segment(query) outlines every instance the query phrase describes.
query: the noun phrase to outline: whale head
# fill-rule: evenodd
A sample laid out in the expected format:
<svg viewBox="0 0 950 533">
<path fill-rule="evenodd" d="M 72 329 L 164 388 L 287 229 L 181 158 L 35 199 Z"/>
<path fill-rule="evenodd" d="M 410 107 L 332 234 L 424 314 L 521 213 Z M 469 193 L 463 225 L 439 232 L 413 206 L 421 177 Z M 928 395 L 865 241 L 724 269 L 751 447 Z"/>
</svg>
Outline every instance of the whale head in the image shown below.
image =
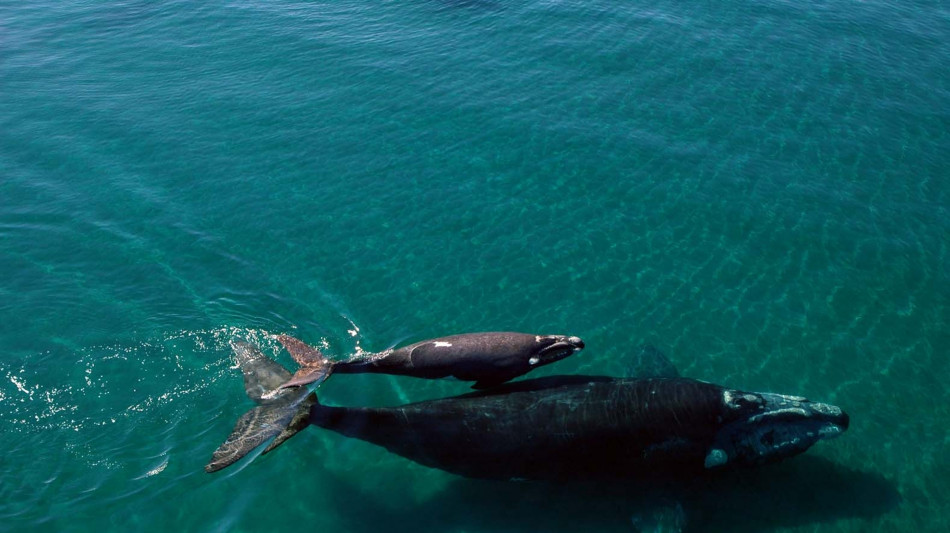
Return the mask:
<svg viewBox="0 0 950 533">
<path fill-rule="evenodd" d="M 725 389 L 723 393 L 723 425 L 717 433 L 705 459 L 705 468 L 716 469 L 731 466 L 753 466 L 773 462 L 802 453 L 820 440 L 837 437 L 849 427 L 849 416 L 838 407 L 828 404 L 813 402 L 801 397 L 767 393 L 751 393 Z"/>
<path fill-rule="evenodd" d="M 539 366 L 549 364 L 565 358 L 583 349 L 585 345 L 583 341 L 578 337 L 574 336 L 554 335 L 540 335 L 535 337 L 536 343 L 533 347 L 533 352 L 529 360 L 530 366 Z"/>
</svg>

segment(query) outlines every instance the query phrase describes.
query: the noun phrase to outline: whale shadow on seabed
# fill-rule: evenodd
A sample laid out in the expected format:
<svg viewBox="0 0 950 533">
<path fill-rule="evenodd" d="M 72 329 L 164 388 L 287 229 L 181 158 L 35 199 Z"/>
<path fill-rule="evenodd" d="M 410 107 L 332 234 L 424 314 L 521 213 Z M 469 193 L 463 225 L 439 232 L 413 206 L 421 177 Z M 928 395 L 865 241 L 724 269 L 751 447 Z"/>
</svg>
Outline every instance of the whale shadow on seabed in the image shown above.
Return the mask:
<svg viewBox="0 0 950 533">
<path fill-rule="evenodd" d="M 389 532 L 500 531 L 575 531 L 579 528 L 600 532 L 677 531 L 677 527 L 635 527 L 633 517 L 649 515 L 666 506 L 675 505 L 683 517 L 682 532 L 759 532 L 851 518 L 870 519 L 884 514 L 898 506 L 901 498 L 894 483 L 875 473 L 849 469 L 822 458 L 807 456 L 798 459 L 756 469 L 742 470 L 687 481 L 633 482 L 628 481 L 551 483 L 486 481 L 459 478 L 426 501 L 416 504 L 400 503 L 393 505 L 368 497 L 348 482 L 328 472 L 325 481 L 332 486 L 333 507 L 348 532 L 377 532 L 380 523 L 386 524 Z"/>
</svg>

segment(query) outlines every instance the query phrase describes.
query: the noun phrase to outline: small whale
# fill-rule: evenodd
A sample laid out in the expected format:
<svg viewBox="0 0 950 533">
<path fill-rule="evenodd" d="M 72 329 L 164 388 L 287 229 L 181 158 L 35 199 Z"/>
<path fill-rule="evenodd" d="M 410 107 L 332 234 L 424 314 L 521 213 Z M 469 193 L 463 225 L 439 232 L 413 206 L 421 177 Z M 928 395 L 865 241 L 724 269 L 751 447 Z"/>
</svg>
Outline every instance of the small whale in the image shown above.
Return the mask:
<svg viewBox="0 0 950 533">
<path fill-rule="evenodd" d="M 291 336 L 281 335 L 276 337 L 300 366 L 297 372 L 277 389 L 323 382 L 332 373 L 379 373 L 432 379 L 450 377 L 475 382 L 472 388 L 481 389 L 495 386 L 527 373 L 535 368 L 561 360 L 583 349 L 585 344 L 579 337 L 559 335 L 538 335 L 509 332 L 484 332 L 462 334 L 427 340 L 348 361 L 330 361 L 318 350 Z"/>
<path fill-rule="evenodd" d="M 611 478 L 652 479 L 656 476 L 695 476 L 702 473 L 775 462 L 802 453 L 816 443 L 842 434 L 849 426 L 849 416 L 838 407 L 795 396 L 744 391 L 682 377 L 615 378 L 603 376 L 555 376 L 509 383 L 465 395 L 385 408 L 325 407 L 304 387 L 282 390 L 273 402 L 261 404 L 242 417 L 205 469 L 211 473 L 229 465 L 272 438 L 285 440 L 309 424 L 372 443 L 418 463 L 467 477 L 496 479 L 577 480 Z M 244 370 L 246 389 L 252 398 L 288 373 L 257 351 L 252 358 L 237 359 L 255 363 Z"/>
</svg>

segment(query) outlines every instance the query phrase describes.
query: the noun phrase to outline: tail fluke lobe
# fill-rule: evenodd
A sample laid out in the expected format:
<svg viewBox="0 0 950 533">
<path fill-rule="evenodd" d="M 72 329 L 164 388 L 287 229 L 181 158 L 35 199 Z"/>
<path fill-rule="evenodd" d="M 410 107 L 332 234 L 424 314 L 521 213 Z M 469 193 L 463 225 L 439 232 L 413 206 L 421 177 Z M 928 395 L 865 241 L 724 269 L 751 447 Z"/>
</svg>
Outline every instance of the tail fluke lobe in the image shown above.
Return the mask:
<svg viewBox="0 0 950 533">
<path fill-rule="evenodd" d="M 268 447 L 263 450 L 262 455 L 268 453 L 280 445 L 285 441 L 300 431 L 307 427 L 310 423 L 310 416 L 311 406 L 317 403 L 317 398 L 315 393 L 311 393 L 300 401 L 289 422 L 286 427 L 282 430 Z"/>
<path fill-rule="evenodd" d="M 284 418 L 288 424 L 294 413 L 290 411 L 289 415 L 264 405 L 253 408 L 239 418 L 232 432 L 224 443 L 219 446 L 214 452 L 211 460 L 205 467 L 206 472 L 211 473 L 224 468 L 238 461 L 254 449 L 282 433 L 285 428 Z"/>
<path fill-rule="evenodd" d="M 282 390 L 286 388 L 308 385 L 312 383 L 321 384 L 329 375 L 329 365 L 321 368 L 302 367 L 294 374 L 292 378 L 279 386 L 277 390 Z"/>
<path fill-rule="evenodd" d="M 302 366 L 310 366 L 318 364 L 324 364 L 326 359 L 321 352 L 317 349 L 308 345 L 302 341 L 288 335 L 278 335 L 277 339 L 288 351 L 297 363 Z"/>
<path fill-rule="evenodd" d="M 276 388 L 278 390 L 315 383 L 320 384 L 331 374 L 332 364 L 319 350 L 308 345 L 299 339 L 286 335 L 281 335 L 276 338 L 288 351 L 300 367 L 294 375 Z"/>
<path fill-rule="evenodd" d="M 310 407 L 316 403 L 316 396 L 306 388 L 274 390 L 291 377 L 290 373 L 276 362 L 263 355 L 255 345 L 244 342 L 234 342 L 232 346 L 235 356 L 244 376 L 245 389 L 249 397 L 259 404 L 239 418 L 227 440 L 213 453 L 211 461 L 204 467 L 207 472 L 215 472 L 235 463 L 271 439 L 271 444 L 261 453 L 266 454 L 307 426 L 309 422 Z"/>
<path fill-rule="evenodd" d="M 275 399 L 274 391 L 283 383 L 291 378 L 291 373 L 275 361 L 265 356 L 256 345 L 242 341 L 234 341 L 231 345 L 236 361 L 242 372 L 244 379 L 245 390 L 249 398 L 258 404 Z"/>
</svg>

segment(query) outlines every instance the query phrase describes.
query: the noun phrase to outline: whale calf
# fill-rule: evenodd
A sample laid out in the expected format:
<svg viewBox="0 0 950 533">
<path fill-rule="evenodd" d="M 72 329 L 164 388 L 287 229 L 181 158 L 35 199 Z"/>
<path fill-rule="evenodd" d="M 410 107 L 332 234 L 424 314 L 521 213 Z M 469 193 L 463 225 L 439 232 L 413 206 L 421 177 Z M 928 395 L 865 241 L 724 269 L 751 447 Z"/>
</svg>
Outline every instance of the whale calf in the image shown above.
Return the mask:
<svg viewBox="0 0 950 533">
<path fill-rule="evenodd" d="M 241 418 L 227 441 L 216 451 L 206 469 L 209 473 L 228 466 L 271 438 L 285 440 L 309 424 L 375 444 L 418 463 L 468 477 L 500 479 L 565 480 L 689 475 L 772 462 L 802 453 L 819 441 L 841 435 L 849 426 L 849 416 L 836 406 L 810 401 L 802 397 L 743 391 L 691 379 L 675 377 L 643 378 L 617 378 L 601 376 L 556 376 L 504 384 L 491 389 L 454 397 L 385 408 L 332 407 L 323 405 L 304 387 L 279 391 L 278 397 L 251 410 Z M 276 383 L 289 373 L 258 352 L 243 367 L 246 383 Z"/>
<path fill-rule="evenodd" d="M 278 388 L 283 388 L 322 382 L 332 373 L 380 373 L 433 379 L 451 377 L 466 381 L 474 381 L 473 389 L 492 387 L 527 373 L 535 368 L 558 361 L 583 349 L 585 344 L 579 337 L 560 335 L 538 335 L 510 332 L 484 332 L 461 334 L 427 340 L 375 354 L 370 354 L 351 361 L 330 361 L 318 350 L 291 336 L 281 335 L 277 337 L 301 367 L 293 376 Z"/>
</svg>

